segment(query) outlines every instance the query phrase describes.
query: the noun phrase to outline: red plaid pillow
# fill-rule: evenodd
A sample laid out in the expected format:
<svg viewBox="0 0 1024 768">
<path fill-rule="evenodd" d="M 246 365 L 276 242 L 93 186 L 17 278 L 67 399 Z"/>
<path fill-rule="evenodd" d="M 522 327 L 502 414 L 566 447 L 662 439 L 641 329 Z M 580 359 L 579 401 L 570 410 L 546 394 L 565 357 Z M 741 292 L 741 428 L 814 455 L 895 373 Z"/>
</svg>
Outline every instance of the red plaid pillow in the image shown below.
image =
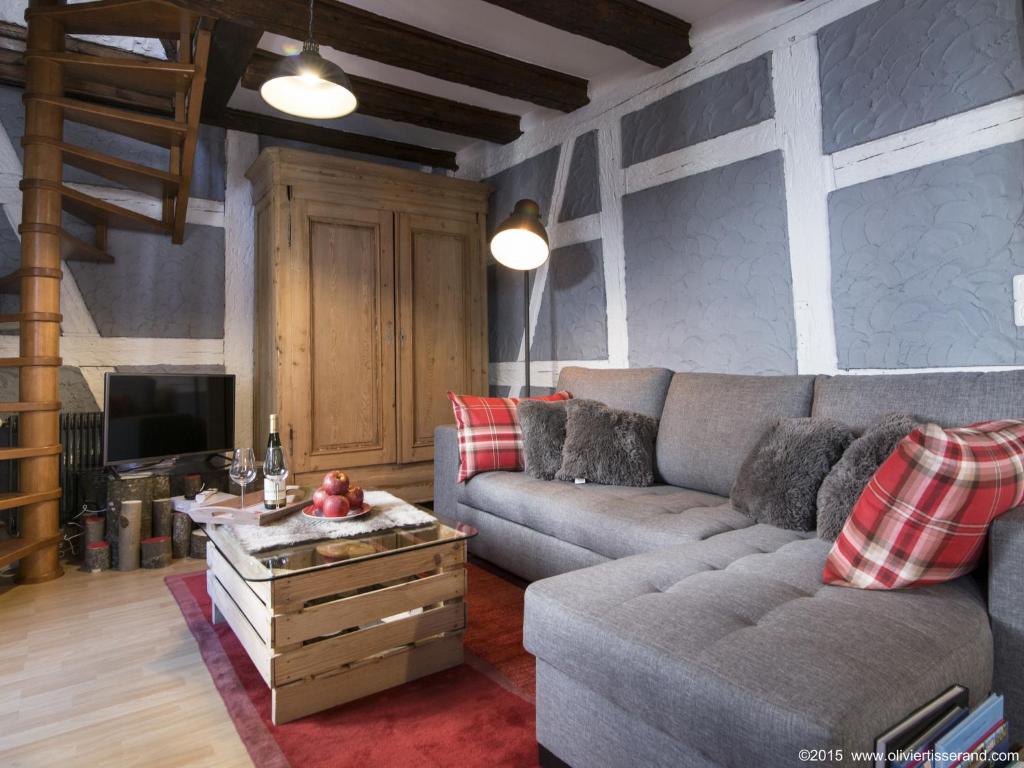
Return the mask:
<svg viewBox="0 0 1024 768">
<path fill-rule="evenodd" d="M 462 396 L 448 392 L 457 424 L 460 453 L 460 466 L 458 482 L 463 482 L 478 473 L 500 470 L 521 471 L 524 466 L 522 432 L 517 418 L 516 407 L 521 398 Z M 552 395 L 530 398 L 537 400 L 554 401 L 571 399 L 568 391 L 561 391 Z"/>
<path fill-rule="evenodd" d="M 823 577 L 825 583 L 869 589 L 894 589 L 949 581 L 971 571 L 979 559 L 992 520 L 1024 502 L 1024 421 L 989 421 L 964 428 L 944 430 L 933 423 L 914 430 L 879 468 L 860 497 L 826 560 Z"/>
</svg>

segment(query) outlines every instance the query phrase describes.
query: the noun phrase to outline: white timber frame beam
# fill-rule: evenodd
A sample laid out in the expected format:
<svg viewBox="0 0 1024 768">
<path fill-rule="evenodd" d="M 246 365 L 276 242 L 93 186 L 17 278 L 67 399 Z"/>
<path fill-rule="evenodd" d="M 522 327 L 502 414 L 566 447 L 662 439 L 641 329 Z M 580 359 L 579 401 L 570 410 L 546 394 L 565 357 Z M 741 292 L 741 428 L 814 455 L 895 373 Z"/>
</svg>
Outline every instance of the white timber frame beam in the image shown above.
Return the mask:
<svg viewBox="0 0 1024 768">
<path fill-rule="evenodd" d="M 228 129 L 225 140 L 226 184 L 224 213 L 225 235 L 225 308 L 223 358 L 226 372 L 235 375 L 235 395 L 236 403 L 235 424 L 236 444 L 250 446 L 254 437 L 255 303 L 255 225 L 250 183 L 245 174 L 259 153 L 258 136 Z"/>
</svg>

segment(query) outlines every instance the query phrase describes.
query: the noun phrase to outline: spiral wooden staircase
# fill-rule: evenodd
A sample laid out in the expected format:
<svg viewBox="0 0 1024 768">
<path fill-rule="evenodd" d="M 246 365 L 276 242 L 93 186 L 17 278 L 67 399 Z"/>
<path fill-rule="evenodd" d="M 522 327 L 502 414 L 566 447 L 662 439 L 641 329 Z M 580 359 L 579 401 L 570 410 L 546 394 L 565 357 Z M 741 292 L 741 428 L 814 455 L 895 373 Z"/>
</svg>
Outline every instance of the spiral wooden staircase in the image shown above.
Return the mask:
<svg viewBox="0 0 1024 768">
<path fill-rule="evenodd" d="M 113 261 L 106 251 L 107 229 L 130 229 L 169 234 L 175 243 L 182 243 L 212 27 L 203 17 L 160 0 L 100 0 L 69 5 L 53 0 L 30 0 L 27 21 L 23 194 L 21 269 L 0 278 L 0 292 L 20 293 L 20 313 L 0 315 L 0 322 L 19 324 L 20 356 L 0 359 L 0 366 L 19 368 L 19 402 L 0 404 L 0 414 L 19 413 L 19 446 L 0 450 L 0 460 L 19 460 L 19 491 L 0 495 L 0 510 L 19 509 L 19 537 L 0 541 L 0 566 L 19 561 L 18 580 L 23 583 L 43 582 L 60 576 L 59 479 L 59 432 L 60 302 L 61 260 Z M 63 141 L 64 120 L 76 122 L 166 148 L 170 158 L 167 170 L 148 167 Z M 176 41 L 177 61 L 151 61 L 128 57 L 96 56 L 65 52 L 65 39 L 68 34 L 115 35 Z M 62 183 L 65 163 L 162 201 L 162 216 L 157 218 L 99 199 Z M 66 96 L 65 79 L 158 96 L 167 100 L 167 114 L 145 113 Z M 63 212 L 94 226 L 92 244 L 63 229 Z"/>
</svg>

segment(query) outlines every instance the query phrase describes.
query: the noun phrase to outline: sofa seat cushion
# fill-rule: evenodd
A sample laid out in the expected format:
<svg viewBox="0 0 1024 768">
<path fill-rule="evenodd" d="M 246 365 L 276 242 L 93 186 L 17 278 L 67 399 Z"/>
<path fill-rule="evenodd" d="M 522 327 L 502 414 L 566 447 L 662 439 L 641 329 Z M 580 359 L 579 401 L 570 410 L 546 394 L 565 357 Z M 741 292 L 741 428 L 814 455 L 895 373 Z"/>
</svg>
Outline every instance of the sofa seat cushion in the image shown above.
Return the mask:
<svg viewBox="0 0 1024 768">
<path fill-rule="evenodd" d="M 824 586 L 820 574 L 830 544 L 808 535 L 758 524 L 700 542 L 678 545 L 532 583 L 526 594 L 524 645 L 536 657 L 686 745 L 713 751 L 722 766 L 799 765 L 798 750 L 832 747 L 870 751 L 879 733 L 956 682 L 969 688 L 974 703 L 988 693 L 992 678 L 992 638 L 984 604 L 971 578 L 914 590 L 883 593 Z"/>
<path fill-rule="evenodd" d="M 493 472 L 474 477 L 460 488 L 458 500 L 462 503 L 610 558 L 617 558 L 653 550 L 670 544 L 699 540 L 726 531 L 751 525 L 750 519 L 731 508 L 726 499 L 710 494 L 664 485 L 625 487 L 538 480 L 523 473 Z"/>
</svg>

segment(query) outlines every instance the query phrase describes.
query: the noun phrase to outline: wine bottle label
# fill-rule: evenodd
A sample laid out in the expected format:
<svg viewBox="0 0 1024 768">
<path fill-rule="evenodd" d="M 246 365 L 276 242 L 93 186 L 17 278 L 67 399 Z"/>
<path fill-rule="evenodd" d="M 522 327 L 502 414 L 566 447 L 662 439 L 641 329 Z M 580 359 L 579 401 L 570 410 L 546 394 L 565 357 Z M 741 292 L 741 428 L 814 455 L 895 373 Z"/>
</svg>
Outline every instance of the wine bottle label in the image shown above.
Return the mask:
<svg viewBox="0 0 1024 768">
<path fill-rule="evenodd" d="M 264 478 L 264 499 L 266 507 L 277 508 L 285 506 L 286 500 L 286 484 L 284 478 Z"/>
</svg>

